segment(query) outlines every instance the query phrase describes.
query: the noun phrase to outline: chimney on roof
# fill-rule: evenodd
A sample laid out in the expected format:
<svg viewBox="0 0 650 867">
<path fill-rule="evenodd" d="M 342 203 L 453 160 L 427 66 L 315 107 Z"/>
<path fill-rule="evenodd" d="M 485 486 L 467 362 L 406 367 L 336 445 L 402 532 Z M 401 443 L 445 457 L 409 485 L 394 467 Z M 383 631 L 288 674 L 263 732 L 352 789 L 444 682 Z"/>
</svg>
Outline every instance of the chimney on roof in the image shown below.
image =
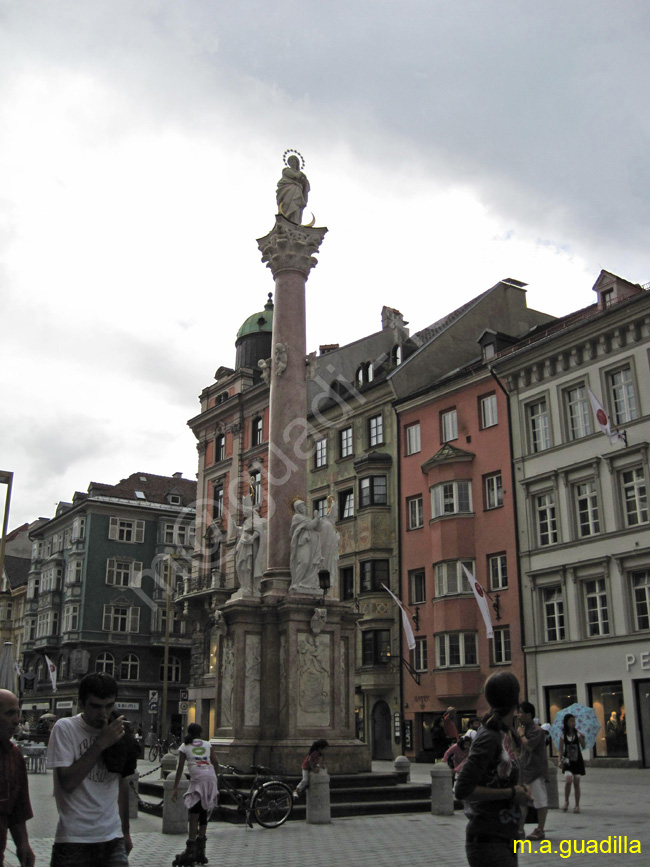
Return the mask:
<svg viewBox="0 0 650 867">
<path fill-rule="evenodd" d="M 321 357 L 326 354 L 339 348 L 339 343 L 334 343 L 332 344 L 323 344 L 319 346 L 319 353 Z"/>
<path fill-rule="evenodd" d="M 392 329 L 395 330 L 399 328 L 407 332 L 408 336 L 408 331 L 405 327 L 409 324 L 404 319 L 400 311 L 394 308 L 383 306 L 381 314 L 382 330 Z"/>
<path fill-rule="evenodd" d="M 176 479 L 181 479 L 183 476 L 182 472 L 175 472 L 172 477 Z"/>
</svg>

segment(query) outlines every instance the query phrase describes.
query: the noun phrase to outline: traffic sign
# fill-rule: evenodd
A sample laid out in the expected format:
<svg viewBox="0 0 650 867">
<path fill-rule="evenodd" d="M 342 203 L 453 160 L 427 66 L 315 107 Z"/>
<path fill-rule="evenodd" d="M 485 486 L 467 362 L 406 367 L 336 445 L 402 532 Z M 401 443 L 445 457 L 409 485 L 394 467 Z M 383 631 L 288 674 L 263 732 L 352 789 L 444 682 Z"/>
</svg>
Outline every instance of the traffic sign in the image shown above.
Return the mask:
<svg viewBox="0 0 650 867">
<path fill-rule="evenodd" d="M 180 700 L 181 702 L 185 702 L 189 701 L 189 690 L 187 689 L 181 689 L 180 692 Z"/>
<path fill-rule="evenodd" d="M 187 701 L 179 701 L 179 713 L 182 714 L 187 714 L 189 710 L 189 702 Z"/>
<path fill-rule="evenodd" d="M 158 699 L 158 690 L 150 689 L 149 692 L 149 702 L 157 701 Z"/>
</svg>

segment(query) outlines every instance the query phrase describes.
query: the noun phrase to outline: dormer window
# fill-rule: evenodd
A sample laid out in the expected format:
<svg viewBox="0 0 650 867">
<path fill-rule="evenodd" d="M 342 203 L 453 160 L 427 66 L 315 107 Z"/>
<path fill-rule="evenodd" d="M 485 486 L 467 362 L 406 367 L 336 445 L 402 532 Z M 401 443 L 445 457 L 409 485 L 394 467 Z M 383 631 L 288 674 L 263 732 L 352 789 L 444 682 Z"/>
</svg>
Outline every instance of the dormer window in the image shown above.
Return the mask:
<svg viewBox="0 0 650 867">
<path fill-rule="evenodd" d="M 168 498 L 169 503 L 172 505 L 181 505 L 181 497 L 177 495 L 172 495 L 171 493 Z"/>
</svg>

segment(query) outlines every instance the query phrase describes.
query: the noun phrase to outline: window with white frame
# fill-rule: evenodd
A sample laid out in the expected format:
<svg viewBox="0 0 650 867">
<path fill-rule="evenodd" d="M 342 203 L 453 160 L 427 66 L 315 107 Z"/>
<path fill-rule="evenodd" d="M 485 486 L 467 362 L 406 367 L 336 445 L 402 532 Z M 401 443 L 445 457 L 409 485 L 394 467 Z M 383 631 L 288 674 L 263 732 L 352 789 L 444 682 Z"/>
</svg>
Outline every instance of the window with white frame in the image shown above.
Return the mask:
<svg viewBox="0 0 650 867">
<path fill-rule="evenodd" d="M 36 618 L 27 618 L 25 624 L 25 641 L 34 641 L 36 636 Z"/>
<path fill-rule="evenodd" d="M 375 446 L 383 444 L 384 440 L 383 433 L 383 418 L 381 414 L 368 418 L 368 438 L 369 446 Z"/>
<path fill-rule="evenodd" d="M 109 525 L 109 539 L 129 543 L 140 543 L 144 542 L 145 524 L 144 520 L 128 520 L 117 517 L 111 517 Z"/>
<path fill-rule="evenodd" d="M 66 566 L 65 577 L 65 581 L 66 585 L 79 584 L 81 583 L 83 574 L 83 560 L 79 559 L 75 559 L 73 560 L 69 560 Z"/>
<path fill-rule="evenodd" d="M 224 516 L 224 485 L 221 481 L 213 484 L 213 501 L 212 516 L 215 520 Z"/>
<path fill-rule="evenodd" d="M 526 406 L 528 426 L 530 452 L 537 453 L 550 448 L 550 436 L 549 419 L 546 399 L 542 398 Z"/>
<path fill-rule="evenodd" d="M 79 541 L 85 539 L 85 517 L 78 517 L 74 519 L 72 529 L 72 541 Z"/>
<path fill-rule="evenodd" d="M 167 681 L 177 683 L 181 681 L 181 664 L 179 659 L 174 656 L 170 656 L 168 660 Z M 160 681 L 164 681 L 164 658 L 161 663 L 159 677 Z"/>
<path fill-rule="evenodd" d="M 122 633 L 135 633 L 139 632 L 140 607 L 136 606 L 116 605 L 107 604 L 103 606 L 103 631 Z"/>
<path fill-rule="evenodd" d="M 250 475 L 249 491 L 251 497 L 252 505 L 257 505 L 261 504 L 261 498 L 262 494 L 261 485 L 261 470 L 251 470 Z"/>
<path fill-rule="evenodd" d="M 95 663 L 95 671 L 98 673 L 103 673 L 113 677 L 115 670 L 115 660 L 112 654 L 107 651 L 103 651 L 98 654 Z"/>
<path fill-rule="evenodd" d="M 461 480 L 441 483 L 431 488 L 432 504 L 432 514 L 434 518 L 461 513 L 470 513 L 472 509 L 471 486 L 470 481 Z"/>
<path fill-rule="evenodd" d="M 339 442 L 340 458 L 346 458 L 353 455 L 353 430 L 351 426 L 349 426 L 339 431 Z"/>
<path fill-rule="evenodd" d="M 408 499 L 407 498 L 408 518 L 408 529 L 410 530 L 423 527 L 423 499 L 422 494 Z"/>
<path fill-rule="evenodd" d="M 436 634 L 436 664 L 438 669 L 455 667 L 474 666 L 478 665 L 477 644 L 476 632 L 451 632 Z"/>
<path fill-rule="evenodd" d="M 442 442 L 445 443 L 457 438 L 458 434 L 457 427 L 457 413 L 456 408 L 440 413 L 441 432 Z"/>
<path fill-rule="evenodd" d="M 175 608 L 172 608 L 169 631 L 170 635 L 181 635 L 185 634 L 185 622 L 183 619 L 182 612 Z M 167 614 L 166 607 L 160 607 L 158 610 L 158 621 L 159 631 L 165 635 L 167 632 Z"/>
<path fill-rule="evenodd" d="M 215 462 L 217 463 L 225 460 L 226 455 L 225 446 L 225 434 L 218 434 L 215 440 Z"/>
<path fill-rule="evenodd" d="M 109 558 L 107 561 L 106 576 L 106 583 L 113 586 L 122 587 L 141 587 L 142 581 L 142 562 L 115 558 Z"/>
<path fill-rule="evenodd" d="M 314 459 L 315 467 L 318 468 L 323 467 L 327 465 L 327 442 L 326 438 L 321 438 L 315 442 Z"/>
<path fill-rule="evenodd" d="M 588 637 L 602 636 L 610 633 L 610 629 L 605 582 L 605 578 L 591 579 L 584 582 L 584 592 L 586 623 L 586 629 Z"/>
<path fill-rule="evenodd" d="M 648 522 L 648 508 L 647 489 L 644 471 L 642 467 L 637 467 L 622 471 L 620 475 L 622 491 L 625 525 L 631 527 Z"/>
<path fill-rule="evenodd" d="M 554 493 L 551 491 L 538 495 L 535 498 L 536 520 L 539 546 L 546 546 L 557 543 L 558 539 L 555 500 Z"/>
<path fill-rule="evenodd" d="M 598 499 L 595 479 L 590 479 L 585 481 L 579 482 L 574 485 L 574 493 L 578 535 L 583 538 L 598 534 L 600 530 Z"/>
<path fill-rule="evenodd" d="M 494 426 L 498 423 L 497 406 L 497 400 L 496 393 L 480 398 L 481 424 L 482 429 Z"/>
<path fill-rule="evenodd" d="M 449 560 L 435 564 L 435 589 L 436 597 L 464 594 L 473 592 L 470 584 L 464 571 L 463 566 L 473 575 L 475 568 L 473 560 Z"/>
<path fill-rule="evenodd" d="M 563 641 L 565 637 L 564 602 L 563 592 L 560 587 L 543 588 L 543 606 L 545 630 L 545 638 L 547 642 Z"/>
<path fill-rule="evenodd" d="M 79 604 L 69 604 L 64 607 L 63 616 L 63 632 L 65 633 L 78 630 L 79 626 Z"/>
<path fill-rule="evenodd" d="M 339 492 L 338 496 L 339 514 L 339 519 L 343 519 L 352 518 L 354 515 L 354 494 L 353 489 L 348 489 Z"/>
<path fill-rule="evenodd" d="M 638 417 L 637 402 L 632 371 L 629 365 L 609 374 L 609 383 L 612 414 L 612 420 L 615 426 L 619 426 Z"/>
<path fill-rule="evenodd" d="M 579 384 L 564 390 L 564 398 L 567 433 L 569 440 L 576 440 L 590 435 L 592 432 L 589 403 L 587 392 L 584 384 Z"/>
<path fill-rule="evenodd" d="M 492 554 L 488 558 L 488 571 L 490 578 L 490 588 L 492 591 L 503 590 L 508 587 L 507 558 L 506 553 Z"/>
<path fill-rule="evenodd" d="M 251 445 L 256 446 L 262 444 L 264 440 L 263 437 L 263 417 L 255 417 L 251 423 Z"/>
<path fill-rule="evenodd" d="M 314 500 L 313 505 L 313 510 L 317 513 L 319 517 L 323 518 L 327 515 L 328 509 L 328 497 L 322 497 Z"/>
<path fill-rule="evenodd" d="M 496 508 L 503 505 L 503 498 L 502 477 L 500 472 L 488 475 L 484 477 L 485 493 L 485 507 L 487 510 Z"/>
<path fill-rule="evenodd" d="M 411 663 L 416 672 L 426 672 L 428 667 L 427 648 L 427 638 L 419 636 L 415 638 L 415 647 L 411 652 L 412 658 Z"/>
<path fill-rule="evenodd" d="M 646 630 L 650 629 L 650 569 L 632 573 L 631 577 L 635 622 L 635 628 L 638 630 Z"/>
<path fill-rule="evenodd" d="M 409 581 L 410 603 L 413 604 L 418 604 L 426 602 L 426 582 L 424 569 L 417 569 L 409 572 Z"/>
<path fill-rule="evenodd" d="M 409 425 L 405 430 L 406 436 L 406 454 L 410 455 L 421 452 L 421 441 L 420 422 Z"/>
<path fill-rule="evenodd" d="M 387 477 L 383 475 L 371 476 L 359 480 L 359 508 L 375 505 L 387 505 Z"/>
<path fill-rule="evenodd" d="M 511 663 L 511 644 L 509 627 L 505 627 L 497 627 L 493 629 L 494 634 L 492 646 L 493 650 L 493 661 L 495 665 L 501 665 Z"/>
<path fill-rule="evenodd" d="M 127 653 L 122 659 L 120 665 L 120 680 L 139 680 L 139 659 L 135 653 Z"/>
</svg>

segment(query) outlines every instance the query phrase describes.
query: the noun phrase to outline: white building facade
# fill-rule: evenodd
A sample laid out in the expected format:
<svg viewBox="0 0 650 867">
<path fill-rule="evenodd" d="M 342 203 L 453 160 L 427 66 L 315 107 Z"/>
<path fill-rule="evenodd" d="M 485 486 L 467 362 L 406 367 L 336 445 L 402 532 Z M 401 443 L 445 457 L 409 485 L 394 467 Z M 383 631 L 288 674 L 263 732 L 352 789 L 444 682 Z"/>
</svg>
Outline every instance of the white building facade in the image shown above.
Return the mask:
<svg viewBox="0 0 650 867">
<path fill-rule="evenodd" d="M 600 763 L 650 767 L 650 529 L 648 503 L 650 422 L 650 291 L 603 271 L 595 285 L 598 303 L 569 316 L 495 358 L 493 368 L 509 391 L 516 493 L 527 698 L 536 705 L 538 717 L 551 722 L 557 711 L 575 701 L 594 707 L 602 726 L 589 757 Z M 589 388 L 607 410 L 613 427 L 625 432 L 625 439 L 603 434 L 590 399 Z"/>
</svg>

